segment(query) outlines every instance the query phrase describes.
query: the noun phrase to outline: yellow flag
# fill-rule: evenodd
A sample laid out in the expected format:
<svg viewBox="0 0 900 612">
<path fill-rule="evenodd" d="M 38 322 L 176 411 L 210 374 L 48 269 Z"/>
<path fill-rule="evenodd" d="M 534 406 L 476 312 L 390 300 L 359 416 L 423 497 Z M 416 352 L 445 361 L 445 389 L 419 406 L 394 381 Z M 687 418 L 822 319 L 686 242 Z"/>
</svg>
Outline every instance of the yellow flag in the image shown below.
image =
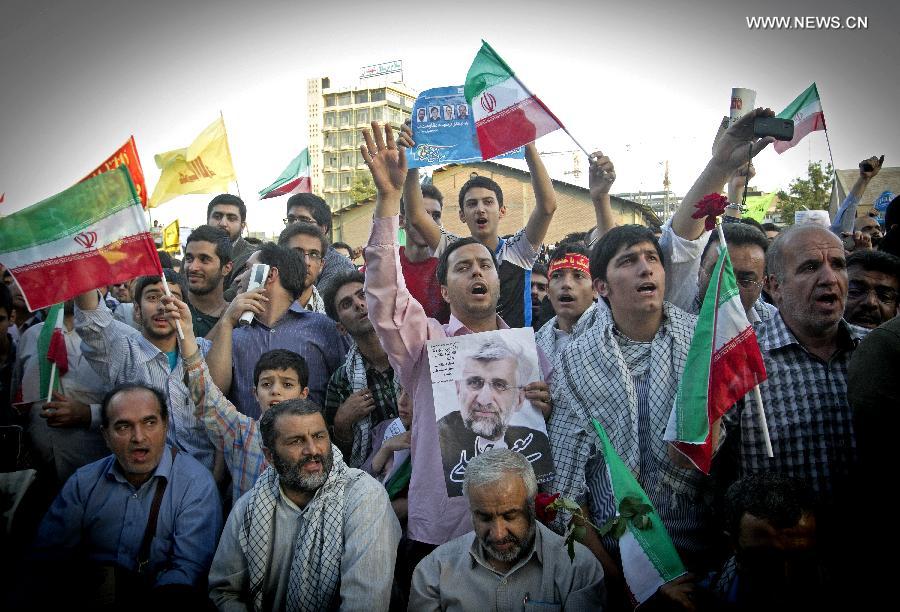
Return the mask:
<svg viewBox="0 0 900 612">
<path fill-rule="evenodd" d="M 179 223 L 177 219 L 163 228 L 162 235 L 162 249 L 172 254 L 179 253 L 180 249 Z"/>
<path fill-rule="evenodd" d="M 152 208 L 180 195 L 200 193 L 213 193 L 227 191 L 230 181 L 236 180 L 227 140 L 224 121 L 221 116 L 202 132 L 189 147 L 170 151 L 155 155 L 156 164 L 162 171 L 160 178 L 149 200 L 148 207 Z"/>
</svg>

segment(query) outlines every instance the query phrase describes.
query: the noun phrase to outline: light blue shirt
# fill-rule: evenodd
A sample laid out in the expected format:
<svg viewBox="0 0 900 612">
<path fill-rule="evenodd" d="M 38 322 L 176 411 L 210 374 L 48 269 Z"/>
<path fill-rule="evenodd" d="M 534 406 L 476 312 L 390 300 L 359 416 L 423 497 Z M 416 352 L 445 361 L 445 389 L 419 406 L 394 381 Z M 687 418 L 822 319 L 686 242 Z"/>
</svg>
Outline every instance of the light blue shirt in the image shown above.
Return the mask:
<svg viewBox="0 0 900 612">
<path fill-rule="evenodd" d="M 150 549 L 148 576 L 155 576 L 155 585 L 174 584 L 197 584 L 205 579 L 213 557 L 222 525 L 221 502 L 211 473 L 186 453 L 178 453 L 173 462 L 171 449 L 167 444 L 155 473 L 137 489 L 126 480 L 113 454 L 81 468 L 68 480 L 41 523 L 32 553 L 33 557 L 40 560 L 72 560 L 80 550 L 89 560 L 104 564 L 113 563 L 133 571 L 137 570 L 137 557 L 147 524 L 158 481 L 166 479 L 167 485 L 160 507 L 156 531 Z"/>
</svg>

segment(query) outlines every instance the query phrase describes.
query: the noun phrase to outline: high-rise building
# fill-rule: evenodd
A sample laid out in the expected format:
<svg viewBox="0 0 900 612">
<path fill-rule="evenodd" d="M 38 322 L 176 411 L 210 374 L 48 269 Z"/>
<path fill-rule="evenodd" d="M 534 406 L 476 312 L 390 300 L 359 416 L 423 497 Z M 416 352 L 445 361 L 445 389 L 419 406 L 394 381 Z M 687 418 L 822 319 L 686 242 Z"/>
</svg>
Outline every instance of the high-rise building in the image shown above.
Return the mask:
<svg viewBox="0 0 900 612">
<path fill-rule="evenodd" d="M 362 79 L 354 87 L 332 87 L 330 77 L 308 79 L 308 119 L 311 186 L 313 193 L 322 196 L 334 212 L 356 205 L 350 192 L 357 176 L 369 176 L 358 146 L 363 143 L 362 128 L 369 126 L 372 121 L 389 122 L 397 128 L 409 117 L 417 94 L 401 82 L 387 83 L 385 77 Z"/>
</svg>

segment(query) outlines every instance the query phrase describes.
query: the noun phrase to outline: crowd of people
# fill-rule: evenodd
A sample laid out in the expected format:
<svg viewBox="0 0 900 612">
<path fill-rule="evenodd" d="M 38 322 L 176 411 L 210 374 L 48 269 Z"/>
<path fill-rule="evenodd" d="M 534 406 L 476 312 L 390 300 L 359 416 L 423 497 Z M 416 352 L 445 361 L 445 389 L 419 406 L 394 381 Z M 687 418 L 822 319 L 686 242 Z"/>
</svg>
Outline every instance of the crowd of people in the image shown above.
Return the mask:
<svg viewBox="0 0 900 612">
<path fill-rule="evenodd" d="M 873 537 L 847 530 L 890 518 L 871 510 L 899 398 L 889 382 L 900 361 L 900 197 L 890 204 L 884 222 L 856 214 L 860 198 L 884 159 L 869 157 L 830 227 L 812 224 L 779 227 L 741 218 L 739 201 L 755 170 L 748 162 L 772 141 L 753 136 L 753 118 L 774 113 L 757 108 L 718 136 L 711 157 L 671 219 L 658 229 L 616 223 L 608 195 L 616 177 L 613 161 L 599 150 L 590 156 L 589 184 L 596 224 L 562 240 L 538 262 L 557 205 L 553 185 L 533 143 L 525 146 L 535 205 L 524 228 L 503 238 L 497 229 L 506 212 L 501 187 L 487 176 L 473 176 L 458 192 L 458 215 L 471 235 L 455 236 L 441 227 L 445 196 L 405 165 L 412 131 L 373 124 L 360 148 L 377 190 L 371 233 L 358 268 L 352 246 L 331 242 L 331 209 L 318 195 L 302 193 L 287 199 L 285 228 L 275 243 L 254 244 L 242 237 L 248 211 L 240 197 L 224 193 L 210 200 L 206 223 L 188 236 L 180 273 L 165 266 L 163 278 L 146 276 L 81 294 L 65 304 L 62 329 L 69 365 L 52 397 L 42 397 L 42 312 L 31 312 L 8 270 L 0 287 L 0 394 L 4 495 L 10 499 L 3 564 L 5 609 L 69 609 L 370 610 L 629 610 L 635 605 L 617 538 L 584 526 L 605 524 L 619 513 L 593 422 L 598 421 L 656 510 L 687 572 L 664 584 L 641 606 L 653 610 L 827 609 L 861 597 L 877 571 L 850 566 L 876 550 Z M 729 194 L 722 229 L 744 309 L 762 353 L 768 379 L 711 425 L 714 455 L 708 476 L 678 454 L 663 438 L 721 242 L 695 206 L 704 196 L 724 190 Z M 462 469 L 459 493 L 450 490 L 442 455 L 446 423 L 436 417 L 428 343 L 508 328 L 533 328 L 540 361 L 540 381 L 516 380 L 515 357 L 493 345 L 472 358 L 468 396 L 480 415 L 455 418 L 482 422 L 484 444 Z M 553 477 L 538 484 L 537 466 L 505 438 L 504 413 L 527 399 L 544 417 Z M 576 505 L 550 516 L 536 510 L 537 493 L 557 494 Z M 563 537 L 572 520 L 581 528 L 572 550 Z M 257 263 L 269 266 L 258 287 L 248 288 Z M 508 378 L 489 377 L 506 367 Z"/>
</svg>

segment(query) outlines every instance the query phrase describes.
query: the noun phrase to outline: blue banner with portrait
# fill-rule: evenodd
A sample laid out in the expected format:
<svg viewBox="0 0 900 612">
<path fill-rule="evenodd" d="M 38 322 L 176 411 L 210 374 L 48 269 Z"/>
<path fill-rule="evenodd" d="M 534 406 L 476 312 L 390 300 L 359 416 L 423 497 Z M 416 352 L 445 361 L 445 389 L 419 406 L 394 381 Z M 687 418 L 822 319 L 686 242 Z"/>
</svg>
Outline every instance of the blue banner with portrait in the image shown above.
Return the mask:
<svg viewBox="0 0 900 612">
<path fill-rule="evenodd" d="M 414 105 L 411 118 L 411 125 L 415 146 L 408 154 L 408 168 L 416 168 L 454 163 L 467 163 L 483 161 L 470 106 L 465 98 L 463 86 L 448 86 L 426 90 L 419 95 Z M 494 159 L 506 158 L 523 159 L 525 155 L 521 147 Z"/>
</svg>

